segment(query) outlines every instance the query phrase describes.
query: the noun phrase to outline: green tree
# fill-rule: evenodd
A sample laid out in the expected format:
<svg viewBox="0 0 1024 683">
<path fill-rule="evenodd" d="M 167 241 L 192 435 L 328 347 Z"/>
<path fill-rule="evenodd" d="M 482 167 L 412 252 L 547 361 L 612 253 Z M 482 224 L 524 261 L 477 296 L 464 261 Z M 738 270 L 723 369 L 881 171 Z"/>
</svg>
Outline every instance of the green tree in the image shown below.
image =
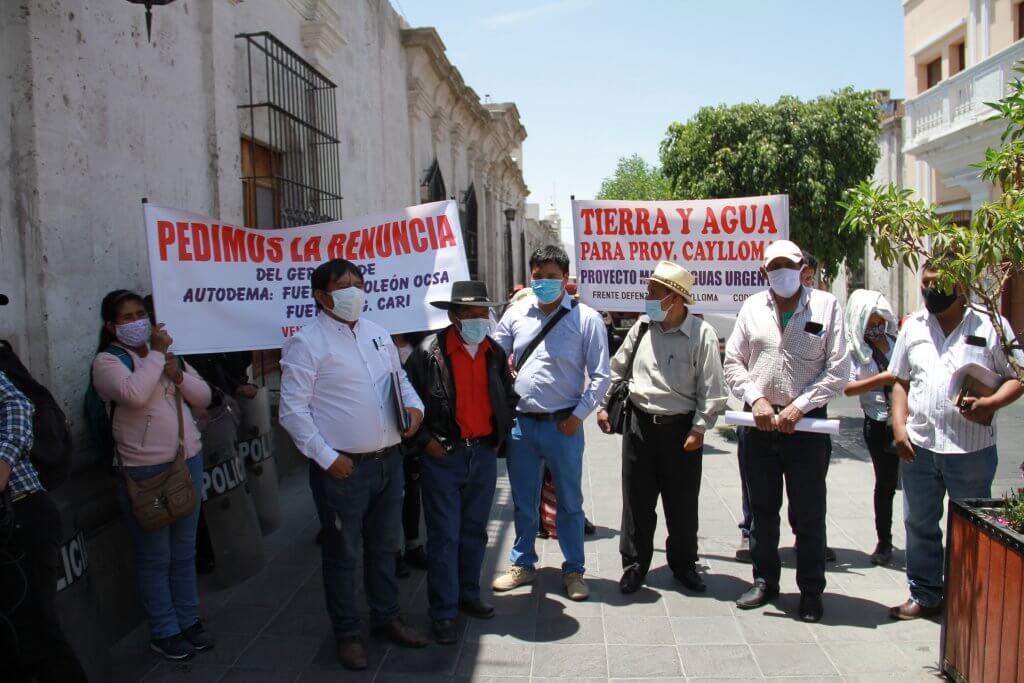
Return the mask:
<svg viewBox="0 0 1024 683">
<path fill-rule="evenodd" d="M 854 269 L 863 261 L 864 236 L 838 230 L 844 213 L 837 204 L 846 189 L 872 176 L 879 155 L 877 140 L 879 128 L 878 100 L 873 94 L 847 88 L 810 102 L 784 96 L 773 105 L 757 103 L 702 108 L 687 123 L 672 123 L 661 145 L 662 171 L 670 180 L 674 197 L 680 199 L 720 198 L 785 193 L 790 197 L 790 238 L 817 256 L 827 278 L 834 278 L 844 260 Z"/>
<path fill-rule="evenodd" d="M 1001 295 L 1011 278 L 1024 272 L 1024 82 L 1015 78 L 1007 98 L 988 105 L 999 113 L 992 119 L 1003 119 L 1007 125 L 1000 148 L 987 150 L 983 161 L 975 165 L 984 180 L 995 185 L 1002 195 L 998 200 L 983 204 L 975 213 L 969 226 L 959 226 L 937 215 L 933 206 L 912 198 L 912 192 L 891 186 L 881 187 L 864 181 L 849 191 L 840 206 L 846 211 L 842 226 L 846 234 L 867 236 L 879 261 L 886 267 L 902 265 L 916 270 L 923 260 L 932 260 L 938 271 L 938 285 L 948 292 L 958 285 L 968 296 L 971 306 L 989 317 L 1018 379 L 1024 380 L 1024 368 L 1011 351 L 1020 349 L 1019 333 L 1004 328 L 1000 311 Z M 1016 71 L 1024 73 L 1019 64 Z"/>
<path fill-rule="evenodd" d="M 634 200 L 666 200 L 672 198 L 670 183 L 658 167 L 649 165 L 637 154 L 627 157 L 620 157 L 614 173 L 602 181 L 601 187 L 595 198 L 599 199 Z"/>
</svg>

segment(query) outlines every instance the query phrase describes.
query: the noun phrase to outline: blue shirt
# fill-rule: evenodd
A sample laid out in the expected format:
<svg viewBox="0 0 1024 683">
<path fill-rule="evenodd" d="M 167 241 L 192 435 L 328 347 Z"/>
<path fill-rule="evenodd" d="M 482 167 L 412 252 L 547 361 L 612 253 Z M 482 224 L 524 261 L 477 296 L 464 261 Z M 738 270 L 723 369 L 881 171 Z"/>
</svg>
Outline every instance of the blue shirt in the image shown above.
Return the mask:
<svg viewBox="0 0 1024 683">
<path fill-rule="evenodd" d="M 571 310 L 556 325 L 528 358 L 515 380 L 515 390 L 521 398 L 518 404 L 518 411 L 532 413 L 549 413 L 571 408 L 575 416 L 584 419 L 593 411 L 605 394 L 610 381 L 607 334 L 601 315 L 587 305 L 580 304 L 573 308 L 571 296 L 564 295 L 560 306 Z M 529 298 L 510 307 L 499 322 L 494 338 L 507 354 L 514 354 L 515 361 L 558 309 L 546 316 L 534 299 Z"/>
<path fill-rule="evenodd" d="M 27 397 L 19 391 L 3 372 L 0 372 L 0 459 L 12 468 L 8 486 L 12 494 L 25 493 L 44 490 L 36 470 L 28 456 L 33 444 L 33 421 L 34 407 Z"/>
</svg>

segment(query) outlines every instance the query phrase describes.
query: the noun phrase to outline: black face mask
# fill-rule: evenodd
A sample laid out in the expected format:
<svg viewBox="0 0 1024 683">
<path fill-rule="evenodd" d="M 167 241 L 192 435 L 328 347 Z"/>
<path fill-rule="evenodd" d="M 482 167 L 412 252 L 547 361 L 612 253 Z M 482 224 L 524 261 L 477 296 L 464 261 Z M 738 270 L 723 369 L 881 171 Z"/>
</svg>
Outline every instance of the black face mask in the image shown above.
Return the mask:
<svg viewBox="0 0 1024 683">
<path fill-rule="evenodd" d="M 957 300 L 958 296 L 955 292 L 947 293 L 933 287 L 922 288 L 922 296 L 925 302 L 925 306 L 929 313 L 934 314 L 939 314 L 949 309 Z"/>
</svg>

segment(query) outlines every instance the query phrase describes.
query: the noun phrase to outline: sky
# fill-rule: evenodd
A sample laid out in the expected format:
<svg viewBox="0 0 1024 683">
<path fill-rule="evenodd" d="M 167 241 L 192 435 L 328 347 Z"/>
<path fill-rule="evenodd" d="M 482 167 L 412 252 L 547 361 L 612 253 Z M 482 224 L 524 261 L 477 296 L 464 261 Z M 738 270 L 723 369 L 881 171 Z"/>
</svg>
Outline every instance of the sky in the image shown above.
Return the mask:
<svg viewBox="0 0 1024 683">
<path fill-rule="evenodd" d="M 528 135 L 523 148 L 524 177 L 531 193 L 528 201 L 541 204 L 541 214 L 553 197 L 562 217 L 564 239 L 571 240 L 570 194 L 584 200 L 593 197 L 620 157 L 639 154 L 650 163 L 658 163 L 658 148 L 670 122 L 685 121 L 702 107 L 753 101 L 773 102 L 785 94 L 810 99 L 849 85 L 859 89 L 889 89 L 894 97 L 904 97 L 902 4 L 897 0 L 630 0 L 563 0 L 512 2 L 485 0 L 390 0 L 411 26 L 435 26 L 446 46 L 448 58 L 482 99 L 516 102 Z"/>
</svg>

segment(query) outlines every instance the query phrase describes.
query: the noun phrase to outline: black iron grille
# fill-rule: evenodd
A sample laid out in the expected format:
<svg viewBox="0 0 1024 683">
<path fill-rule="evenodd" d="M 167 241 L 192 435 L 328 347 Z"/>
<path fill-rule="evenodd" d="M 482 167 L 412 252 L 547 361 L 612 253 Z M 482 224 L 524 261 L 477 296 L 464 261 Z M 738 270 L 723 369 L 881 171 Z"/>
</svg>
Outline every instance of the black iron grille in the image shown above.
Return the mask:
<svg viewBox="0 0 1024 683">
<path fill-rule="evenodd" d="M 244 41 L 244 68 L 248 70 L 245 82 L 248 92 L 243 92 L 240 101 L 242 138 L 249 141 L 248 155 L 243 154 L 242 181 L 247 193 L 258 188 L 272 189 L 256 199 L 265 209 L 261 227 L 283 228 L 324 222 L 342 218 L 339 139 L 337 133 L 336 85 L 269 32 L 237 34 L 236 39 Z M 254 149 L 265 150 L 258 163 Z"/>
</svg>

